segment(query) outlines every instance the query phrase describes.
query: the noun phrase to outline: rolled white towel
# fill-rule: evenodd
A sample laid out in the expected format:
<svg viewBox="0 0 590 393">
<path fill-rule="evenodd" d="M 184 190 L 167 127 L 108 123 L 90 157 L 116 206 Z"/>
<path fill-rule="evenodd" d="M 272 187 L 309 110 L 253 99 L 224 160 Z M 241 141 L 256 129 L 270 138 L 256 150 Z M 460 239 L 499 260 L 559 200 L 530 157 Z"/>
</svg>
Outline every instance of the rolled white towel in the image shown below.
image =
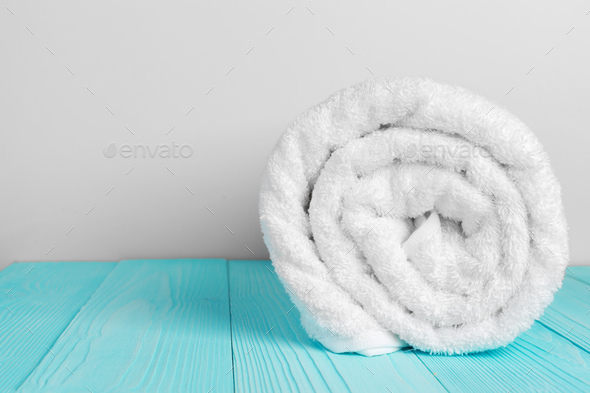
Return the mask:
<svg viewBox="0 0 590 393">
<path fill-rule="evenodd" d="M 261 226 L 274 268 L 301 314 L 302 323 L 309 335 L 334 352 L 356 352 L 369 356 L 391 352 L 408 345 L 433 353 L 455 354 L 480 351 L 506 345 L 533 323 L 550 303 L 562 280 L 569 256 L 566 223 L 558 184 L 546 153 L 532 132 L 518 119 L 499 106 L 464 89 L 444 85 L 420 78 L 375 78 L 339 92 L 299 116 L 286 130 L 270 155 L 263 177 L 260 199 Z"/>
</svg>

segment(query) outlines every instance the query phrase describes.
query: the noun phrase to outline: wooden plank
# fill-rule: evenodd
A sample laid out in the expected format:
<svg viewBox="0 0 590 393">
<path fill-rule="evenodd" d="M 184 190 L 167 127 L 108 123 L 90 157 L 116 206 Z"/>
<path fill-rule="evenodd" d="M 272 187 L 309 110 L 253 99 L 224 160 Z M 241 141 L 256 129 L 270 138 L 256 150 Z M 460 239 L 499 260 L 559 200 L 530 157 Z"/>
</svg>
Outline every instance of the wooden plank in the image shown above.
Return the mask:
<svg viewBox="0 0 590 393">
<path fill-rule="evenodd" d="M 462 356 L 439 356 L 417 353 L 419 357 L 437 377 L 449 391 L 507 392 L 538 391 L 561 392 L 581 392 L 590 390 L 590 355 L 559 335 L 539 324 L 535 323 L 531 329 L 520 336 L 508 347 L 477 354 Z"/>
<path fill-rule="evenodd" d="M 397 353 L 387 356 L 368 358 L 359 355 L 331 353 L 309 338 L 300 325 L 298 311 L 294 308 L 284 288 L 278 279 L 269 261 L 229 261 L 231 311 L 235 388 L 236 392 L 252 391 L 261 392 L 287 391 L 292 392 L 322 392 L 326 391 L 343 392 L 391 391 L 396 392 L 426 391 L 445 392 L 444 388 L 413 353 Z"/>
<path fill-rule="evenodd" d="M 0 272 L 0 392 L 14 392 L 43 357 L 47 354 L 48 350 L 100 284 L 116 265 L 114 263 L 100 262 L 75 263 L 71 262 L 41 262 L 37 263 L 14 263 Z"/>
<path fill-rule="evenodd" d="M 227 278 L 227 262 L 220 260 L 144 260 L 120 262 L 89 300 L 52 347 L 52 353 L 48 353 L 21 387 L 20 392 L 144 391 L 179 392 L 229 392 L 233 390 L 232 377 L 225 374 L 232 365 Z"/>
<path fill-rule="evenodd" d="M 576 279 L 583 282 L 590 287 L 590 266 L 570 266 L 572 267 L 568 267 L 566 271 L 566 275 Z"/>
<path fill-rule="evenodd" d="M 590 291 L 585 283 L 574 278 L 566 275 L 562 288 L 558 292 L 550 307 L 547 308 L 540 322 L 557 333 L 566 338 L 586 351 L 590 353 Z"/>
</svg>

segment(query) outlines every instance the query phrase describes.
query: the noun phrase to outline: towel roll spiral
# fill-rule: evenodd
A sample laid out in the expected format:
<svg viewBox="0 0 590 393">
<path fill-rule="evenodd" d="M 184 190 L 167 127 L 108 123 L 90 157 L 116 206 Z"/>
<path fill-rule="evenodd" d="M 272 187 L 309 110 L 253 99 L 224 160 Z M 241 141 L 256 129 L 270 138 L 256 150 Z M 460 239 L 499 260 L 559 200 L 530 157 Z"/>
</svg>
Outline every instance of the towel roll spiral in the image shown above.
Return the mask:
<svg viewBox="0 0 590 393">
<path fill-rule="evenodd" d="M 308 334 L 334 352 L 357 352 L 367 355 L 388 353 L 407 345 L 433 353 L 455 354 L 481 351 L 509 344 L 518 334 L 529 328 L 551 302 L 562 281 L 569 256 L 566 223 L 558 183 L 543 147 L 525 124 L 499 106 L 464 89 L 440 84 L 421 78 L 375 78 L 343 90 L 300 115 L 286 130 L 270 155 L 263 177 L 260 198 L 261 226 L 274 268 L 301 314 L 301 320 Z"/>
</svg>

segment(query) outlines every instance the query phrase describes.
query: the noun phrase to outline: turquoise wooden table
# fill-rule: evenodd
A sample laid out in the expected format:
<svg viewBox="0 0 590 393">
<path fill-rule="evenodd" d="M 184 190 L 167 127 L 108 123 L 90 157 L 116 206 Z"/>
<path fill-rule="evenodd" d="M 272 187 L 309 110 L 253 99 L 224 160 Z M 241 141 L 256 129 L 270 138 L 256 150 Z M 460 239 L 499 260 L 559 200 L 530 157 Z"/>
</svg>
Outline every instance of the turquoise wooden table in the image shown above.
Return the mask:
<svg viewBox="0 0 590 393">
<path fill-rule="evenodd" d="M 212 259 L 190 260 L 134 260 L 115 263 L 93 262 L 65 262 L 15 263 L 0 272 L 0 392 L 230 392 L 234 391 L 275 392 L 347 392 L 469 392 L 590 391 L 590 268 L 569 267 L 563 287 L 540 321 L 508 347 L 469 356 L 435 356 L 411 350 L 370 358 L 352 354 L 332 354 L 308 338 L 300 326 L 297 313 L 268 261 L 252 261 Z"/>
</svg>

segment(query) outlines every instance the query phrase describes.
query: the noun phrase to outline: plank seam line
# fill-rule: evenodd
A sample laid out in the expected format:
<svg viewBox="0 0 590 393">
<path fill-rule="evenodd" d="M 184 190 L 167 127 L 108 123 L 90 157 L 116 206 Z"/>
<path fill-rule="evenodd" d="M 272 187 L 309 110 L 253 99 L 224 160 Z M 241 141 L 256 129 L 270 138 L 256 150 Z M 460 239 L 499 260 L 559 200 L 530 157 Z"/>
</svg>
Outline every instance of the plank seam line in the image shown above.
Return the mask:
<svg viewBox="0 0 590 393">
<path fill-rule="evenodd" d="M 446 392 L 451 393 L 447 387 L 442 383 L 438 377 L 439 376 L 434 374 L 434 373 L 420 357 L 419 355 L 414 352 L 413 353 L 413 354 L 424 366 L 433 376 L 435 379 L 442 387 Z"/>
<path fill-rule="evenodd" d="M 572 275 L 569 273 L 564 276 L 575 280 L 589 287 L 590 283 L 581 278 L 577 278 L 579 277 L 575 275 Z M 564 280 L 565 282 L 565 277 Z M 563 287 L 563 282 L 562 285 Z"/>
<path fill-rule="evenodd" d="M 539 321 L 536 321 L 547 329 L 553 332 L 559 336 L 566 340 L 576 347 L 589 354 L 590 354 L 590 351 L 584 348 L 578 344 L 571 340 L 566 336 L 558 332 L 554 329 L 543 322 Z"/>
<path fill-rule="evenodd" d="M 60 333 L 52 343 L 48 347 L 50 348 L 61 338 L 64 333 L 70 326 L 72 322 L 86 305 L 89 301 L 103 284 L 110 275 L 115 270 L 118 265 L 118 261 L 104 278 L 103 280 L 88 297 L 84 303 L 80 306 L 76 312 L 72 317 L 69 322 Z M 41 363 L 48 355 L 51 351 L 48 351 L 42 356 L 31 370 L 22 380 L 16 387 L 15 391 L 19 391 L 22 386 L 29 378 Z"/>
<path fill-rule="evenodd" d="M 230 341 L 232 365 L 232 382 L 233 392 L 237 391 L 236 390 L 235 383 L 235 371 L 236 373 L 234 359 L 233 336 L 233 325 L 232 320 L 231 301 L 230 278 L 230 261 L 226 259 L 226 276 L 228 291 L 228 307 L 229 315 L 230 337 Z"/>
</svg>

